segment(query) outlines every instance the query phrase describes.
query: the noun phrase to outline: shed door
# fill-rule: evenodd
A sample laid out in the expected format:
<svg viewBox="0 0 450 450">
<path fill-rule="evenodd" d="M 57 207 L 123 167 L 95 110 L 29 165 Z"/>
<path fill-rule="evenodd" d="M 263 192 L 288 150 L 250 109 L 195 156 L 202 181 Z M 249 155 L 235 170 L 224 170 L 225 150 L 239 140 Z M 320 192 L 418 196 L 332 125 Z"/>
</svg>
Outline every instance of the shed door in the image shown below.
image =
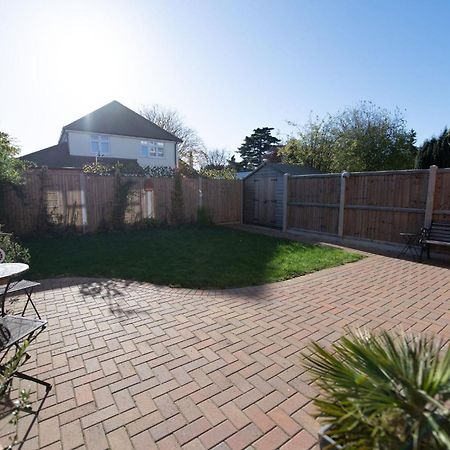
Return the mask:
<svg viewBox="0 0 450 450">
<path fill-rule="evenodd" d="M 254 177 L 254 178 L 255 193 L 254 202 L 254 222 L 260 225 L 273 227 L 276 226 L 276 189 L 277 177 Z"/>
</svg>

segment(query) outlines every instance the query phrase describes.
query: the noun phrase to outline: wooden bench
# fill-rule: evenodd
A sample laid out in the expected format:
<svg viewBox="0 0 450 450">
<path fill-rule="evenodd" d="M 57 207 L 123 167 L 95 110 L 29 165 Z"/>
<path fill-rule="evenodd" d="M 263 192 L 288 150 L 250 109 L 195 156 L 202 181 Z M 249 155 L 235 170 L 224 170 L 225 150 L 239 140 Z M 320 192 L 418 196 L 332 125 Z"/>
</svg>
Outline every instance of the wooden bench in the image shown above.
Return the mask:
<svg viewBox="0 0 450 450">
<path fill-rule="evenodd" d="M 433 222 L 429 228 L 423 228 L 421 234 L 419 242 L 421 246 L 421 251 L 419 261 L 421 261 L 423 253 L 426 248 L 427 252 L 427 258 L 430 258 L 430 245 L 437 245 L 450 247 L 450 223 L 438 222 Z"/>
</svg>

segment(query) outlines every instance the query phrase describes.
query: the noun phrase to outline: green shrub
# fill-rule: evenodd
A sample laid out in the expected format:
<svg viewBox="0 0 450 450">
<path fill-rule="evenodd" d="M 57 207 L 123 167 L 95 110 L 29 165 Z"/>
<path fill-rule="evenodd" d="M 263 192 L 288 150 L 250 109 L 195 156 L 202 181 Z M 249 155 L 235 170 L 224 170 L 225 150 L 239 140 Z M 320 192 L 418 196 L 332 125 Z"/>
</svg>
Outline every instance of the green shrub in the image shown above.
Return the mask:
<svg viewBox="0 0 450 450">
<path fill-rule="evenodd" d="M 313 342 L 311 354 L 304 354 L 305 364 L 314 377 L 323 395 L 314 401 L 325 424 L 330 426 L 328 435 L 347 450 L 367 449 L 394 450 L 402 449 L 421 450 L 450 449 L 450 413 L 448 406 L 450 395 L 450 347 L 443 348 L 442 343 L 432 338 L 393 334 L 384 331 L 378 335 L 371 333 L 356 332 L 340 339 L 331 352 Z"/>
<path fill-rule="evenodd" d="M 163 226 L 164 224 L 164 223 L 154 218 L 146 218 L 142 220 L 143 228 L 151 229 L 152 228 L 158 228 Z"/>
<path fill-rule="evenodd" d="M 0 248 L 4 251 L 6 255 L 5 262 L 16 262 L 29 263 L 30 259 L 30 254 L 27 248 L 23 247 L 18 241 L 14 239 L 12 235 L 6 234 L 0 234 Z"/>
<path fill-rule="evenodd" d="M 204 207 L 199 207 L 197 211 L 197 221 L 198 225 L 209 225 L 214 224 L 207 208 L 203 206 Z"/>
<path fill-rule="evenodd" d="M 236 170 L 232 168 L 224 168 L 220 169 L 214 168 L 205 168 L 201 169 L 200 174 L 203 177 L 213 179 L 217 179 L 236 180 L 237 178 L 236 174 Z"/>
</svg>

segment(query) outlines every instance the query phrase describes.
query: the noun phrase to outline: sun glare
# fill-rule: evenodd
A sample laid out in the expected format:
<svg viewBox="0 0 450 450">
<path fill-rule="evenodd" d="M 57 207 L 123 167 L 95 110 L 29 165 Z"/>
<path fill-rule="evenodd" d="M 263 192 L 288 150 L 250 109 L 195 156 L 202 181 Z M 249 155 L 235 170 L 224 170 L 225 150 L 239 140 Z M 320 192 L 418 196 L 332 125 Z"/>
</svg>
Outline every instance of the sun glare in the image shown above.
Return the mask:
<svg viewBox="0 0 450 450">
<path fill-rule="evenodd" d="M 55 18 L 42 34 L 40 40 L 40 62 L 43 66 L 52 86 L 52 90 L 63 91 L 66 99 L 72 102 L 76 102 L 83 98 L 87 97 L 93 102 L 103 101 L 104 98 L 116 97 L 118 91 L 127 81 L 127 72 L 132 65 L 133 48 L 124 28 L 119 27 L 110 16 L 99 20 L 100 14 L 81 14 L 75 15 L 71 15 L 61 20 Z"/>
</svg>

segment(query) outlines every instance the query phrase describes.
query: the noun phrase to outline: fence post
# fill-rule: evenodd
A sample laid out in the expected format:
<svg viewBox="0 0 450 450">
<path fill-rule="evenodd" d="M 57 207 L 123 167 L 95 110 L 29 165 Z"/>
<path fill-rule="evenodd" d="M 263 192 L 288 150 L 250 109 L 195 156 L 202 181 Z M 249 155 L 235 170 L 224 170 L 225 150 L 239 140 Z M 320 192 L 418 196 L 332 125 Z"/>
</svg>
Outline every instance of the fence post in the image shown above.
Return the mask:
<svg viewBox="0 0 450 450">
<path fill-rule="evenodd" d="M 424 221 L 424 227 L 429 228 L 431 224 L 432 220 L 434 205 L 434 201 L 437 171 L 438 167 L 435 165 L 431 165 L 429 171 L 428 186 L 425 212 Z"/>
<path fill-rule="evenodd" d="M 340 185 L 340 197 L 339 206 L 338 229 L 338 235 L 342 240 L 344 233 L 344 225 L 345 203 L 346 181 L 347 176 L 348 177 L 349 177 L 349 173 L 345 171 L 344 170 L 341 174 Z"/>
<path fill-rule="evenodd" d="M 283 177 L 283 224 L 282 222 L 283 229 L 282 227 L 283 232 L 286 232 L 288 227 L 287 228 L 288 212 L 288 196 L 289 190 L 288 192 L 289 174 L 285 173 Z"/>
<path fill-rule="evenodd" d="M 202 208 L 203 204 L 203 183 L 202 178 L 203 177 L 199 176 L 198 181 L 198 188 L 199 196 L 198 200 L 199 208 Z"/>
<path fill-rule="evenodd" d="M 81 206 L 82 226 L 82 230 L 84 234 L 88 223 L 87 218 L 86 193 L 86 182 L 85 175 L 82 171 L 80 174 L 80 198 Z"/>
</svg>

